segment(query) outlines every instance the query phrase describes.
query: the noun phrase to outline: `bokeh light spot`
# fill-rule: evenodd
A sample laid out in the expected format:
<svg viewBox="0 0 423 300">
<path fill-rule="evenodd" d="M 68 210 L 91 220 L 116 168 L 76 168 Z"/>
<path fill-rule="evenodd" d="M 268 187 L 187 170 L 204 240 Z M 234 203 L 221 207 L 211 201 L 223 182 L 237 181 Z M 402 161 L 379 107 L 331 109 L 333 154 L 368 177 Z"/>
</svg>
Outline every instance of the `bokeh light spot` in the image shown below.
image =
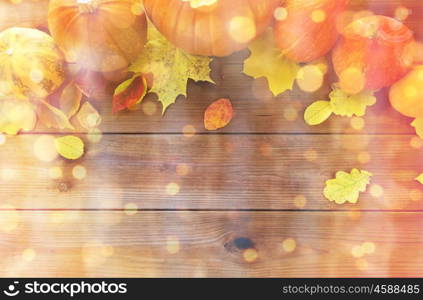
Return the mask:
<svg viewBox="0 0 423 300">
<path fill-rule="evenodd" d="M 294 251 L 295 250 L 297 245 L 295 239 L 291 238 L 286 238 L 282 243 L 282 247 L 285 252 L 290 253 Z"/>
</svg>

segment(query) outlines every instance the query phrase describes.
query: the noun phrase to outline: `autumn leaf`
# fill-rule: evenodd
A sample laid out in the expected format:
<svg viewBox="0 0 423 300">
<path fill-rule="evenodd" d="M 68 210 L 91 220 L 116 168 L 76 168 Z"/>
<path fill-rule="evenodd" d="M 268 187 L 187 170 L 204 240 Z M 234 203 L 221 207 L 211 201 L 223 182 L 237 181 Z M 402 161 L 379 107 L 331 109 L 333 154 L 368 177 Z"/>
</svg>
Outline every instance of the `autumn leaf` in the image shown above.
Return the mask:
<svg viewBox="0 0 423 300">
<path fill-rule="evenodd" d="M 66 115 L 59 109 L 54 106 L 43 100 L 38 101 L 37 113 L 38 117 L 43 124 L 49 128 L 66 129 L 75 129 L 69 121 Z"/>
<path fill-rule="evenodd" d="M 207 130 L 216 130 L 224 127 L 228 125 L 231 120 L 233 116 L 233 110 L 232 105 L 230 100 L 222 98 L 216 101 L 209 105 L 204 114 L 204 125 Z"/>
<path fill-rule="evenodd" d="M 148 28 L 148 41 L 145 46 L 144 50 L 133 64 L 129 67 L 129 71 L 136 73 L 153 73 L 153 83 L 150 92 L 156 94 L 163 107 L 163 114 L 170 105 L 174 103 L 179 95 L 187 96 L 187 84 L 189 79 L 196 81 L 206 81 L 214 83 L 210 76 L 210 66 L 211 58 L 190 55 L 175 47 L 165 38 L 151 24 Z"/>
<path fill-rule="evenodd" d="M 65 114 L 68 119 L 75 115 L 78 110 L 79 110 L 82 97 L 82 93 L 78 87 L 72 82 L 71 82 L 64 88 L 59 98 L 59 109 Z"/>
<path fill-rule="evenodd" d="M 76 116 L 76 118 L 81 126 L 85 129 L 90 130 L 100 125 L 102 119 L 100 115 L 96 109 L 92 106 L 90 102 L 86 101 L 87 102 L 84 102 Z"/>
<path fill-rule="evenodd" d="M 417 181 L 422 184 L 423 184 L 423 173 L 419 174 L 415 179 Z"/>
<path fill-rule="evenodd" d="M 35 126 L 37 120 L 34 106 L 29 102 L 25 101 L 5 100 L 0 100 L 0 133 L 4 133 L 12 135 L 18 134 L 17 133 L 22 130 L 27 131 L 32 130 Z"/>
<path fill-rule="evenodd" d="M 269 87 L 274 96 L 276 96 L 288 90 L 292 90 L 299 68 L 300 68 L 298 64 L 290 60 L 282 55 L 280 50 L 277 48 L 273 38 L 273 34 L 271 30 L 268 30 L 265 34 L 251 43 L 249 48 L 251 53 L 250 57 L 245 60 L 243 72 L 248 75 L 254 78 L 259 78 L 264 77 L 267 79 Z"/>
<path fill-rule="evenodd" d="M 333 113 L 340 116 L 345 116 L 352 117 L 353 115 L 361 117 L 365 115 L 366 110 L 367 106 L 375 105 L 376 99 L 371 91 L 364 91 L 354 95 L 349 95 L 335 86 L 329 96 L 332 109 Z"/>
<path fill-rule="evenodd" d="M 75 160 L 81 157 L 84 153 L 84 144 L 82 140 L 78 137 L 70 135 L 61 137 L 55 139 L 55 146 L 58 153 L 63 157 L 67 159 L 74 160 Z"/>
<path fill-rule="evenodd" d="M 324 195 L 328 200 L 333 201 L 338 204 L 342 204 L 346 202 L 353 203 L 357 203 L 359 197 L 359 193 L 365 191 L 367 186 L 370 181 L 371 173 L 366 171 L 361 171 L 357 169 L 352 169 L 351 173 L 340 171 L 336 173 L 336 179 L 331 179 L 326 181 L 326 186 L 324 190 Z"/>
<path fill-rule="evenodd" d="M 309 125 L 317 125 L 322 123 L 330 117 L 332 113 L 332 109 L 331 105 L 329 101 L 317 101 L 308 106 L 306 110 L 305 109 L 304 118 L 305 122 Z"/>
<path fill-rule="evenodd" d="M 146 94 L 147 90 L 147 83 L 145 78 L 141 74 L 137 74 L 120 84 L 116 89 L 113 98 L 113 112 L 115 113 L 124 109 L 129 108 L 141 102 Z"/>
<path fill-rule="evenodd" d="M 416 133 L 419 137 L 423 139 L 423 118 L 416 118 L 411 124 L 411 126 L 415 128 L 416 132 Z"/>
</svg>

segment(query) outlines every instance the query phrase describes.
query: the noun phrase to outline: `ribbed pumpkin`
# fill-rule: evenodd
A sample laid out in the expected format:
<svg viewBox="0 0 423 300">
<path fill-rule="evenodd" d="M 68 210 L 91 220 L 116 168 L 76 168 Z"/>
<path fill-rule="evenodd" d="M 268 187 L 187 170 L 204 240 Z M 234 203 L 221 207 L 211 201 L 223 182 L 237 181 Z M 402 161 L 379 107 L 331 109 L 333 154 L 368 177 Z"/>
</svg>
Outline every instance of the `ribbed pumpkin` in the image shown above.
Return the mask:
<svg viewBox="0 0 423 300">
<path fill-rule="evenodd" d="M 64 80 L 64 61 L 62 55 L 51 37 L 47 34 L 36 29 L 13 27 L 0 33 L 0 99 L 28 99 L 45 98 L 61 86 Z"/>
<path fill-rule="evenodd" d="M 147 24 L 140 0 L 50 0 L 48 19 L 49 29 L 53 37 L 66 56 L 67 62 L 76 62 L 84 68 L 95 71 L 108 72 L 124 68 L 134 61 L 141 51 L 146 40 L 146 34 Z"/>
<path fill-rule="evenodd" d="M 190 54 L 210 56 L 225 56 L 246 47 L 247 43 L 260 34 L 272 21 L 274 10 L 281 4 L 281 0 L 144 0 L 145 9 L 149 17 L 160 32 L 178 47 L 183 49 Z"/>
<path fill-rule="evenodd" d="M 336 25 L 337 18 L 345 9 L 350 0 L 287 0 L 284 5 L 284 8 L 280 9 L 275 15 L 278 20 L 275 24 L 275 40 L 285 56 L 297 62 L 309 62 L 319 58 L 327 54 L 334 46 L 338 36 L 338 31 Z"/>
<path fill-rule="evenodd" d="M 17 1 L 9 0 L 0 0 L 0 31 L 12 27 L 39 27 L 47 25 L 47 20 L 48 0 L 21 0 Z"/>
</svg>

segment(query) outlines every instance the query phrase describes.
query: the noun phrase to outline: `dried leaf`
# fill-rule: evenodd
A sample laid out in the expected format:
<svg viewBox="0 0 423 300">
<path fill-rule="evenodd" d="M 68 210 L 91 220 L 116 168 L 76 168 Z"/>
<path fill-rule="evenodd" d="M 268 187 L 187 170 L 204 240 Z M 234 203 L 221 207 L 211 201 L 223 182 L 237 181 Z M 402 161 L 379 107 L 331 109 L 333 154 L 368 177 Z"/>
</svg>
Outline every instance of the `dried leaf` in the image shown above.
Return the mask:
<svg viewBox="0 0 423 300">
<path fill-rule="evenodd" d="M 66 115 L 68 119 L 75 115 L 76 113 L 80 107 L 80 105 L 82 97 L 82 93 L 78 87 L 72 82 L 65 87 L 62 92 L 59 99 L 59 107 L 62 112 Z"/>
<path fill-rule="evenodd" d="M 38 103 L 37 114 L 39 119 L 43 124 L 49 128 L 66 129 L 75 129 L 69 121 L 67 117 L 62 111 L 43 100 L 40 100 Z"/>
<path fill-rule="evenodd" d="M 354 95 L 350 95 L 338 88 L 334 87 L 333 91 L 329 95 L 333 113 L 340 116 L 346 116 L 351 117 L 355 115 L 360 117 L 365 115 L 366 110 L 367 106 L 375 105 L 376 99 L 371 91 L 364 91 Z"/>
<path fill-rule="evenodd" d="M 357 203 L 359 196 L 359 192 L 364 192 L 366 188 L 370 181 L 371 173 L 366 171 L 361 171 L 357 169 L 352 169 L 351 173 L 347 173 L 342 171 L 336 172 L 336 179 L 331 179 L 326 181 L 326 186 L 324 190 L 324 195 L 328 200 L 333 201 L 338 204 L 342 204 L 346 202 L 353 203 Z"/>
<path fill-rule="evenodd" d="M 13 135 L 16 134 L 21 130 L 27 131 L 32 130 L 35 126 L 37 120 L 34 106 L 30 102 L 24 101 L 4 100 L 0 100 L 0 133 L 4 133 Z"/>
<path fill-rule="evenodd" d="M 416 132 L 416 133 L 419 137 L 423 139 L 423 118 L 416 118 L 411 124 L 411 126 L 415 128 Z"/>
<path fill-rule="evenodd" d="M 210 63 L 212 59 L 208 57 L 196 56 L 190 55 L 175 47 L 165 38 L 151 24 L 148 28 L 148 41 L 143 51 L 135 62 L 130 66 L 129 71 L 136 73 L 153 73 L 153 83 L 150 92 L 158 94 L 158 99 L 162 104 L 164 113 L 169 106 L 174 103 L 179 95 L 187 96 L 187 84 L 189 79 L 196 81 L 206 81 L 214 83 L 210 76 Z"/>
<path fill-rule="evenodd" d="M 299 68 L 300 68 L 298 64 L 290 60 L 282 55 L 280 50 L 277 48 L 273 38 L 273 34 L 271 29 L 259 38 L 252 42 L 249 48 L 251 52 L 251 56 L 244 61 L 244 67 L 243 71 L 245 74 L 255 78 L 265 77 L 267 79 L 270 91 L 276 96 L 288 90 L 292 90 Z"/>
<path fill-rule="evenodd" d="M 421 174 L 420 174 L 414 179 L 417 181 L 422 184 L 423 184 L 423 173 Z"/>
<path fill-rule="evenodd" d="M 113 112 L 115 113 L 124 109 L 129 108 L 141 102 L 146 94 L 147 90 L 147 83 L 145 78 L 140 74 L 136 74 L 131 78 L 125 81 L 116 88 L 113 98 Z"/>
<path fill-rule="evenodd" d="M 85 129 L 90 130 L 100 125 L 102 119 L 100 115 L 96 109 L 92 106 L 90 102 L 86 101 L 81 107 L 81 108 L 78 113 L 77 112 L 76 118 L 81 126 Z"/>
<path fill-rule="evenodd" d="M 75 160 L 81 157 L 84 153 L 84 144 L 82 140 L 78 137 L 70 135 L 61 137 L 55 139 L 55 146 L 58 153 L 63 157 L 67 159 L 74 160 Z"/>
<path fill-rule="evenodd" d="M 308 106 L 306 110 L 305 109 L 304 118 L 305 122 L 309 125 L 317 125 L 322 123 L 328 119 L 331 116 L 332 112 L 332 108 L 329 101 L 317 101 Z"/>
<path fill-rule="evenodd" d="M 204 114 L 204 125 L 207 130 L 216 130 L 224 127 L 228 125 L 231 120 L 233 116 L 233 110 L 231 102 L 229 99 L 219 99 L 211 104 L 206 110 Z"/>
</svg>

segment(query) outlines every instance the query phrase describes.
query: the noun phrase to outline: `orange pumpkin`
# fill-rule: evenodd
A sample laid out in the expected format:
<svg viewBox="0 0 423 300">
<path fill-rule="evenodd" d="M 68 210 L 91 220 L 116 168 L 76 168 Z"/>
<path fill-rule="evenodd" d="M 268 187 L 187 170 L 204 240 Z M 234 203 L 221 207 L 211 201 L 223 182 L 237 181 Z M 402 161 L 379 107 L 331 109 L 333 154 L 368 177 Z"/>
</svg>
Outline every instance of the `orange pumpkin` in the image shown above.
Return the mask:
<svg viewBox="0 0 423 300">
<path fill-rule="evenodd" d="M 86 69 L 103 72 L 109 72 L 124 68 L 134 61 L 141 51 L 146 40 L 146 19 L 140 0 L 51 0 L 49 5 L 48 22 L 50 31 L 57 44 L 65 54 L 68 62 L 76 62 Z"/>
<path fill-rule="evenodd" d="M 297 62 L 309 62 L 317 59 L 327 54 L 333 47 L 338 37 L 338 31 L 336 25 L 337 16 L 345 10 L 349 0 L 287 0 L 284 6 L 276 12 L 275 16 L 278 21 L 275 24 L 275 39 L 279 48 L 285 56 Z"/>
<path fill-rule="evenodd" d="M 226 56 L 246 47 L 249 42 L 260 34 L 271 23 L 274 11 L 282 0 L 144 0 L 144 5 L 148 16 L 160 32 L 168 39 L 178 47 L 191 54 L 209 56 Z"/>
<path fill-rule="evenodd" d="M 47 26 L 47 20 L 48 0 L 22 0 L 18 1 L 8 0 L 0 0 L 0 31 L 12 27 L 34 27 L 32 28 Z"/>
<path fill-rule="evenodd" d="M 346 92 L 354 93 L 359 92 L 363 89 L 374 90 L 378 90 L 391 85 L 405 75 L 413 63 L 414 57 L 410 45 L 414 42 L 413 33 L 405 25 L 398 21 L 388 17 L 376 15 L 362 18 L 355 21 L 348 25 L 342 33 L 342 37 L 333 52 L 333 62 L 334 68 L 340 80 L 340 85 L 345 87 Z"/>
</svg>

